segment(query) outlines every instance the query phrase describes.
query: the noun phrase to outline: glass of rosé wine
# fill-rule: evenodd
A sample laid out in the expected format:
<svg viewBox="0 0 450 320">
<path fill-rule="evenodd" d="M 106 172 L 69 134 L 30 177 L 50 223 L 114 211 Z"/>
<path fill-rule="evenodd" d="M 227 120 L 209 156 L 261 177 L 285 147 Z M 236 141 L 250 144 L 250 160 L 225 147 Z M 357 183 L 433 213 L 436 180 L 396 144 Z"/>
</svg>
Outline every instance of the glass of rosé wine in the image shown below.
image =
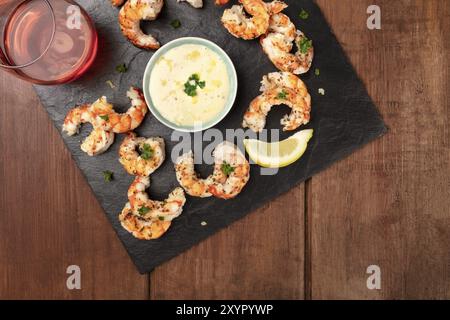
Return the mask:
<svg viewBox="0 0 450 320">
<path fill-rule="evenodd" d="M 74 1 L 70 0 L 0 0 L 0 27 L 2 31 L 2 39 L 0 51 L 0 67 L 29 82 L 42 85 L 53 85 L 71 82 L 81 76 L 92 64 L 97 53 L 98 39 L 94 25 L 85 10 Z"/>
</svg>

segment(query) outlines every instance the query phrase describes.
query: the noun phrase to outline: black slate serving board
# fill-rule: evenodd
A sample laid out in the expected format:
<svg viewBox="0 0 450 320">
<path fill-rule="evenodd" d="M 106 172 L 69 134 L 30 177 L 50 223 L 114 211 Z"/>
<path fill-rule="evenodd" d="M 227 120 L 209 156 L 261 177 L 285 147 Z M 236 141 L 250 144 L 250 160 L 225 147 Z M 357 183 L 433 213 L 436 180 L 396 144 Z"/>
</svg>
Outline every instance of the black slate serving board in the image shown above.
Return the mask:
<svg viewBox="0 0 450 320">
<path fill-rule="evenodd" d="M 118 148 L 124 135 L 118 135 L 115 143 L 106 154 L 91 158 L 80 150 L 80 142 L 90 131 L 90 126 L 84 126 L 81 135 L 73 137 L 62 135 L 65 142 L 105 211 L 110 221 L 140 272 L 147 272 L 278 196 L 387 131 L 374 105 L 316 4 L 307 0 L 287 0 L 289 7 L 285 12 L 300 29 L 314 42 L 315 58 L 313 66 L 308 74 L 301 76 L 307 85 L 312 97 L 312 121 L 299 129 L 314 128 L 314 136 L 301 160 L 273 175 L 261 175 L 259 167 L 252 164 L 252 173 L 250 181 L 242 193 L 235 199 L 226 201 L 213 198 L 203 199 L 189 197 L 182 215 L 174 221 L 170 230 L 161 239 L 150 241 L 137 240 L 121 227 L 117 217 L 127 200 L 127 190 L 133 178 L 124 171 L 118 161 Z M 51 87 L 35 86 L 42 103 L 60 132 L 63 120 L 69 109 L 80 103 L 91 102 L 105 94 L 119 112 L 125 111 L 129 104 L 125 94 L 130 85 L 142 86 L 142 78 L 145 66 L 153 53 L 137 49 L 127 42 L 121 34 L 117 21 L 118 10 L 110 5 L 109 0 L 94 1 L 80 0 L 79 4 L 85 8 L 95 23 L 100 39 L 99 55 L 92 69 L 78 81 L 67 85 Z M 239 128 L 245 111 L 251 100 L 259 94 L 260 81 L 263 75 L 277 70 L 262 51 L 258 41 L 246 41 L 234 38 L 220 25 L 220 17 L 224 9 L 214 5 L 212 0 L 205 0 L 204 9 L 194 9 L 186 3 L 178 3 L 174 0 L 166 0 L 162 14 L 157 21 L 143 24 L 153 34 L 164 44 L 171 40 L 185 36 L 197 36 L 211 40 L 219 45 L 229 54 L 237 69 L 239 84 L 237 100 L 231 112 L 217 127 L 221 132 L 228 128 Z M 156 199 L 164 199 L 177 184 L 170 153 L 176 142 L 171 141 L 172 130 L 164 126 L 149 114 L 137 133 L 143 136 L 162 136 L 166 142 L 167 160 L 159 170 L 151 176 L 150 196 Z M 279 119 L 290 110 L 286 106 L 273 109 L 268 118 L 267 128 L 280 128 Z M 103 170 L 114 171 L 114 181 L 106 184 L 102 175 Z M 122 75 L 115 71 L 115 66 L 125 62 L 130 70 Z M 174 19 L 180 19 L 182 26 L 174 30 L 169 23 Z M 308 20 L 300 20 L 299 13 L 303 7 L 309 14 Z M 205 175 L 212 171 L 210 166 L 202 165 L 199 170 Z M 112 89 L 105 83 L 110 79 L 118 88 Z M 318 94 L 318 88 L 325 88 L 325 96 Z M 314 68 L 320 68 L 320 76 L 314 76 Z M 291 135 L 282 133 L 280 139 Z M 206 227 L 200 224 L 206 220 Z"/>
</svg>

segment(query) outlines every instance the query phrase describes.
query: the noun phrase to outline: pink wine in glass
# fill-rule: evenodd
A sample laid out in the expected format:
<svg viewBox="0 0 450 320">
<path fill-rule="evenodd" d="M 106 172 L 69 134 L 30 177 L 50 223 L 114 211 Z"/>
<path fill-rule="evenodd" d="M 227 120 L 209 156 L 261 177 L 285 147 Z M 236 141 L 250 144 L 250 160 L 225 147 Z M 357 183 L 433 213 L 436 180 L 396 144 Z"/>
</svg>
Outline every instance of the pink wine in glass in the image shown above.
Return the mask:
<svg viewBox="0 0 450 320">
<path fill-rule="evenodd" d="M 26 67 L 12 69 L 17 75 L 28 81 L 40 84 L 60 84 L 70 82 L 81 76 L 91 65 L 96 56 L 98 43 L 97 35 L 94 25 L 85 11 L 72 0 L 49 0 L 52 10 L 45 0 L 26 0 L 16 7 L 9 16 L 4 29 L 3 38 L 4 43 L 2 60 L 6 60 L 8 65 L 17 66 L 26 64 L 38 58 L 38 60 Z"/>
</svg>

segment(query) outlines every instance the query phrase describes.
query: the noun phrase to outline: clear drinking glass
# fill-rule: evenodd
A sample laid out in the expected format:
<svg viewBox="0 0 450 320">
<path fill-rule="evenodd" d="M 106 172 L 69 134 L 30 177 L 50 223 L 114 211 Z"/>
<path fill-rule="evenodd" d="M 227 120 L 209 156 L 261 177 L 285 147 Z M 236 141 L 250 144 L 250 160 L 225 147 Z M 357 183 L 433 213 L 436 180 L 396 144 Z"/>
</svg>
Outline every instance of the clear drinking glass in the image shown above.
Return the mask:
<svg viewBox="0 0 450 320">
<path fill-rule="evenodd" d="M 81 76 L 92 64 L 97 53 L 98 39 L 94 25 L 85 10 L 74 1 L 70 0 L 0 0 L 0 27 L 2 31 L 2 40 L 0 50 L 0 68 L 6 70 L 27 81 L 43 85 L 49 85 L 66 83 L 74 80 Z"/>
</svg>

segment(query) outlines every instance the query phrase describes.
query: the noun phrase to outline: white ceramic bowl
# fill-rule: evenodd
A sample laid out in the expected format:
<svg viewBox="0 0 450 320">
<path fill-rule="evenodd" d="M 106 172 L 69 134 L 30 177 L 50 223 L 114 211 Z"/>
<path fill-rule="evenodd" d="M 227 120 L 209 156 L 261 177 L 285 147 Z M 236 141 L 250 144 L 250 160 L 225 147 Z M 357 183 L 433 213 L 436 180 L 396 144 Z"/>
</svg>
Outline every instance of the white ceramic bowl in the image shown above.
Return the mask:
<svg viewBox="0 0 450 320">
<path fill-rule="evenodd" d="M 216 44 L 208 40 L 195 37 L 184 37 L 171 41 L 163 46 L 155 52 L 148 63 L 145 70 L 143 80 L 143 90 L 146 101 L 152 114 L 162 123 L 168 127 L 178 131 L 187 132 L 193 132 L 205 130 L 214 126 L 224 119 L 231 109 L 234 103 L 237 93 L 238 82 L 235 68 L 229 56 Z M 229 75 L 229 86 L 230 90 L 226 104 L 222 111 L 213 119 L 208 122 L 203 123 L 201 127 L 197 126 L 183 126 L 173 123 L 162 116 L 157 109 L 156 109 L 150 94 L 150 82 L 151 74 L 156 63 L 162 55 L 174 48 L 186 44 L 194 44 L 206 46 L 208 48 L 218 54 L 225 64 Z"/>
</svg>

